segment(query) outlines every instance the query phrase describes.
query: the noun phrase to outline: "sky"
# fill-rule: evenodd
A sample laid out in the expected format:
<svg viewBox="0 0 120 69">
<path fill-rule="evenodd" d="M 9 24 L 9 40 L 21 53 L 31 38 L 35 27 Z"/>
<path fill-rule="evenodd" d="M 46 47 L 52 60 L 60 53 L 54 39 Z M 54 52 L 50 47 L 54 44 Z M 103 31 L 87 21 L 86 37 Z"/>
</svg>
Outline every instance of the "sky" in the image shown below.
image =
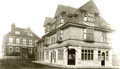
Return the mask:
<svg viewBox="0 0 120 69">
<path fill-rule="evenodd" d="M 44 35 L 44 29 L 43 25 L 44 23 L 45 17 L 54 17 L 55 12 L 57 7 L 59 3 L 60 4 L 73 7 L 76 8 L 78 8 L 90 0 L 0 0 L 0 54 L 1 56 L 2 46 L 3 36 L 8 33 L 11 29 L 11 24 L 14 23 L 16 24 L 16 27 L 25 28 L 26 28 L 30 27 L 32 31 L 40 37 L 43 35 Z M 120 38 L 120 18 L 119 20 L 120 12 L 120 1 L 118 0 L 93 0 L 101 13 L 100 15 L 106 20 L 115 31 L 112 35 L 111 37 L 112 41 L 112 46 L 116 53 L 120 54 L 120 46 L 119 42 Z"/>
</svg>

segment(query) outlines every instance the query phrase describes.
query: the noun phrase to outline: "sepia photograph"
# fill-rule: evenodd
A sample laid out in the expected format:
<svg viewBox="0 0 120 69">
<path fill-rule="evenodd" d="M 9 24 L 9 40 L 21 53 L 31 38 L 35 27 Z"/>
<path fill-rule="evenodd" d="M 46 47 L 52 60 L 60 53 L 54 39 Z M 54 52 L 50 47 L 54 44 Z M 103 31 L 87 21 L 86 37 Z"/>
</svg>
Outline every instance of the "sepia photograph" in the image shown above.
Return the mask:
<svg viewBox="0 0 120 69">
<path fill-rule="evenodd" d="M 120 36 L 120 5 L 120 1 L 118 0 L 0 0 L 0 54 L 0 69 L 120 69 Z"/>
</svg>

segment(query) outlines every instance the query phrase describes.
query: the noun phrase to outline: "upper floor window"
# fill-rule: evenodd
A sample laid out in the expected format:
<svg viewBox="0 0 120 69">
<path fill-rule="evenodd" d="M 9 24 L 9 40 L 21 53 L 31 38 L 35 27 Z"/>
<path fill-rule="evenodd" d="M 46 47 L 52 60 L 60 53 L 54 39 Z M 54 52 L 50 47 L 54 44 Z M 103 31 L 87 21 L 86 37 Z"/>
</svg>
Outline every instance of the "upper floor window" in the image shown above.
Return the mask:
<svg viewBox="0 0 120 69">
<path fill-rule="evenodd" d="M 89 13 L 85 12 L 84 15 L 84 22 L 89 25 L 94 26 L 95 19 L 94 14 L 95 13 Z"/>
<path fill-rule="evenodd" d="M 103 42 L 107 42 L 107 36 L 105 32 L 102 32 L 102 38 Z"/>
<path fill-rule="evenodd" d="M 53 37 L 52 36 L 51 41 L 52 44 L 55 43 L 55 37 Z"/>
<path fill-rule="evenodd" d="M 9 38 L 9 43 L 13 44 L 13 38 Z"/>
<path fill-rule="evenodd" d="M 15 31 L 15 34 L 20 34 L 20 32 L 19 31 Z"/>
<path fill-rule="evenodd" d="M 58 30 L 57 36 L 57 40 L 63 40 L 63 31 L 61 29 L 59 32 Z"/>
<path fill-rule="evenodd" d="M 49 42 L 49 37 L 45 37 L 44 40 L 44 45 L 47 46 L 48 46 Z"/>
<path fill-rule="evenodd" d="M 94 29 L 92 28 L 84 28 L 84 32 L 83 30 L 84 34 L 83 36 L 84 40 L 90 41 L 94 41 Z"/>
<path fill-rule="evenodd" d="M 23 39 L 23 44 L 27 45 L 26 44 L 26 39 Z"/>
<path fill-rule="evenodd" d="M 32 40 L 29 40 L 29 45 L 32 45 Z"/>
<path fill-rule="evenodd" d="M 20 44 L 20 39 L 18 38 L 16 38 L 16 44 Z"/>
</svg>

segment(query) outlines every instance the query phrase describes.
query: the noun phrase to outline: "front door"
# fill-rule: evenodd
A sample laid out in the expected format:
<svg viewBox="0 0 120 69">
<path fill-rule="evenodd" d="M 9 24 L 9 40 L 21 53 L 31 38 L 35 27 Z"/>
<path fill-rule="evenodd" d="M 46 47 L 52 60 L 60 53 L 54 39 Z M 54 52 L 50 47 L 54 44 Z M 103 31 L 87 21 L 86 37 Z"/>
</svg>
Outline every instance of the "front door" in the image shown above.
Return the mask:
<svg viewBox="0 0 120 69">
<path fill-rule="evenodd" d="M 76 59 L 75 54 L 75 49 L 68 49 L 68 65 L 75 65 L 75 57 Z"/>
<path fill-rule="evenodd" d="M 105 53 L 103 51 L 102 54 L 101 66 L 105 66 Z"/>
<path fill-rule="evenodd" d="M 22 48 L 22 59 L 28 59 L 28 52 L 27 48 Z"/>
</svg>

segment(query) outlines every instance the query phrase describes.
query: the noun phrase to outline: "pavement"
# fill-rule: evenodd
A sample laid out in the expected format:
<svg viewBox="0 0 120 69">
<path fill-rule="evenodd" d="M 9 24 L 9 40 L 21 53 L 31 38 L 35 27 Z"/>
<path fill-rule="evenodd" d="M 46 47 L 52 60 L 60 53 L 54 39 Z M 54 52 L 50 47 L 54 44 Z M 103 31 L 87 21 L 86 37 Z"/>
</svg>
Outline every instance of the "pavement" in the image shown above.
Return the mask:
<svg viewBox="0 0 120 69">
<path fill-rule="evenodd" d="M 0 69 L 77 69 L 75 68 L 80 69 L 120 69 L 120 68 L 115 67 L 117 68 L 113 67 L 115 68 L 108 67 L 110 68 L 105 67 L 107 68 L 103 67 L 105 68 L 100 68 L 98 67 L 99 68 L 95 67 L 91 67 L 93 68 L 89 67 L 90 68 L 85 67 L 81 67 L 71 66 L 72 65 L 67 66 L 55 64 L 41 62 L 35 61 L 32 62 L 27 60 L 19 60 L 11 59 L 13 60 L 9 59 L 5 60 L 4 58 L 4 60 L 0 60 Z"/>
<path fill-rule="evenodd" d="M 34 63 L 46 65 L 60 68 L 66 68 L 79 69 L 120 69 L 120 66 L 108 66 L 110 67 L 106 66 L 99 66 L 101 67 L 97 66 L 99 67 L 94 66 L 93 68 L 93 66 L 89 67 L 83 67 L 79 66 L 69 65 L 65 66 L 67 65 L 62 65 L 56 64 L 48 63 L 41 61 L 31 61 Z"/>
</svg>

